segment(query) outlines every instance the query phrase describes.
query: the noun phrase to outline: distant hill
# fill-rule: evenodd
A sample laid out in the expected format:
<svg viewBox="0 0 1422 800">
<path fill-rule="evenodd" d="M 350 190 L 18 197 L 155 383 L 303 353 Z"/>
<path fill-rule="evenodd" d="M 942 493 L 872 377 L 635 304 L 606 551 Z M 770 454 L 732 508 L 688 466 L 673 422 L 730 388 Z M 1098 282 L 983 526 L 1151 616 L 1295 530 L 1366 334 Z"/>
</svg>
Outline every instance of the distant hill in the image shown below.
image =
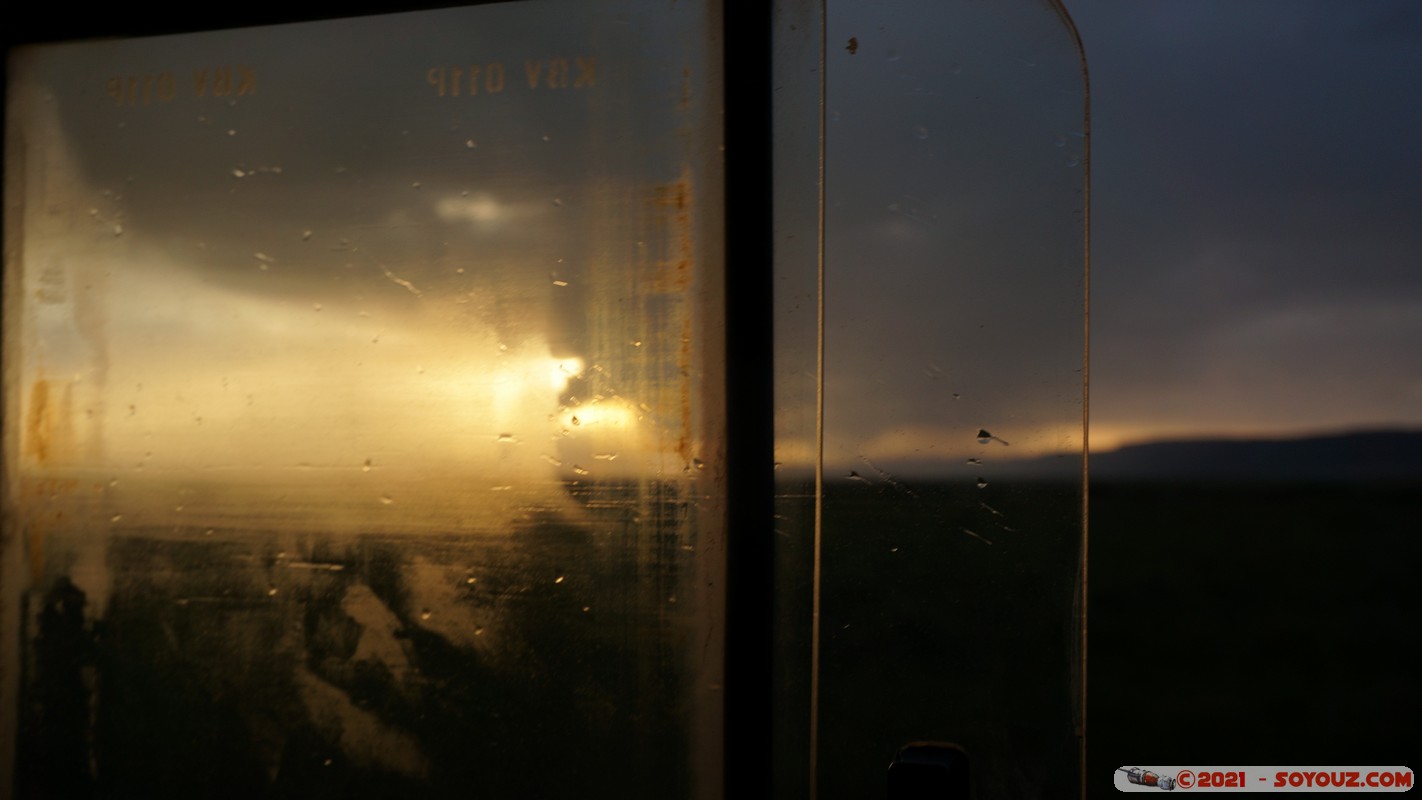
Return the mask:
<svg viewBox="0 0 1422 800">
<path fill-rule="evenodd" d="M 1112 451 L 1094 451 L 1089 459 L 1092 482 L 1155 481 L 1225 482 L 1413 482 L 1422 485 L 1422 430 L 1372 430 L 1280 439 L 1208 438 L 1154 441 L 1124 446 Z M 864 463 L 829 467 L 828 479 L 891 483 L 898 478 L 931 480 L 980 478 L 986 480 L 1080 481 L 1080 453 L 1066 453 L 1023 459 L 1007 458 L 1007 448 L 987 448 L 980 463 L 975 459 L 967 463 L 936 460 L 887 461 L 877 464 Z M 781 473 L 781 478 L 809 479 L 810 471 Z"/>
<path fill-rule="evenodd" d="M 1289 439 L 1212 439 L 1163 441 L 1124 446 L 1114 451 L 1092 454 L 1090 461 L 1091 480 L 1312 481 L 1422 481 L 1422 431 L 1368 431 Z"/>
</svg>

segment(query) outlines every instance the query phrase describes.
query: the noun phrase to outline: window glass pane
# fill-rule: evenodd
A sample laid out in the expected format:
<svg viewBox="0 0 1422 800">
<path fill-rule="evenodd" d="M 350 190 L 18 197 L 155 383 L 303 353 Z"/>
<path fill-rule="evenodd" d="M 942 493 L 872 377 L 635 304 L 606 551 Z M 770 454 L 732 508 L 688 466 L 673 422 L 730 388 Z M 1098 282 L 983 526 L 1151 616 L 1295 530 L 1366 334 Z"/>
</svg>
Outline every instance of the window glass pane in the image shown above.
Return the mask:
<svg viewBox="0 0 1422 800">
<path fill-rule="evenodd" d="M 914 741 L 954 742 L 968 752 L 977 797 L 1063 796 L 1077 790 L 1082 519 L 1085 91 L 1080 56 L 1070 24 L 1054 3 L 828 3 L 824 13 L 789 2 L 777 56 L 791 62 L 783 77 L 800 85 L 777 94 L 778 286 L 777 396 L 782 584 L 797 595 L 781 600 L 781 675 L 804 721 L 803 735 L 788 721 L 779 739 L 785 763 L 808 760 L 821 798 L 883 795 L 886 767 L 900 747 Z M 811 217 L 823 156 L 823 280 L 816 279 L 818 220 Z M 820 32 L 825 33 L 823 130 L 805 94 L 816 97 Z M 816 391 L 823 397 L 822 440 L 817 433 Z"/>
<path fill-rule="evenodd" d="M 720 77 L 708 3 L 521 3 L 226 32 L 28 48 L 12 62 L 6 161 L 4 664 L 4 737 L 22 797 L 66 794 L 303 796 L 688 796 L 718 793 L 720 769 L 721 260 Z"/>
</svg>

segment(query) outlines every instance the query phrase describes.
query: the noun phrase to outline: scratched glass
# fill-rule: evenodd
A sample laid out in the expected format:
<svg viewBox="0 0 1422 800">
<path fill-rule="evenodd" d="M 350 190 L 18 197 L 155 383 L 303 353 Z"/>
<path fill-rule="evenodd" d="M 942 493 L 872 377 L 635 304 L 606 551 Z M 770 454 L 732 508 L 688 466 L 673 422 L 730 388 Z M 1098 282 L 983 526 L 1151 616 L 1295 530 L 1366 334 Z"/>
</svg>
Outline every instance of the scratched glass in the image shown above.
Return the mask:
<svg viewBox="0 0 1422 800">
<path fill-rule="evenodd" d="M 1082 687 L 1079 565 L 1083 554 L 1085 89 L 1080 51 L 1070 22 L 1056 2 L 1005 2 L 807 3 L 784 0 L 777 29 L 776 158 L 778 551 L 776 797 L 883 797 L 887 767 L 901 746 L 917 741 L 957 743 L 967 751 L 975 798 L 1063 797 L 1078 793 Z"/>
<path fill-rule="evenodd" d="M 721 585 L 720 324 L 721 216 L 719 57 L 703 2 L 522 3 L 246 30 L 26 48 L 12 61 L 6 163 L 3 643 L 0 775 L 14 776 L 18 796 L 518 796 L 698 797 L 719 795 L 721 598 L 702 587 Z"/>
</svg>

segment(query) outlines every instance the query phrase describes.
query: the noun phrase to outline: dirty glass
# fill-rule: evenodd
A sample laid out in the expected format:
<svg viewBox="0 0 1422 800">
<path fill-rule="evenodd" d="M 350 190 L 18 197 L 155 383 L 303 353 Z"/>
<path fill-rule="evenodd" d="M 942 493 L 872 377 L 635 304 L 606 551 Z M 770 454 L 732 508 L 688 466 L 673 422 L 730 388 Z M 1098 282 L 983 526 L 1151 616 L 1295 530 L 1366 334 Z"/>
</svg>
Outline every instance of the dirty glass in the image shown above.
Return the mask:
<svg viewBox="0 0 1422 800">
<path fill-rule="evenodd" d="M 1081 747 L 1084 374 L 1086 91 L 1078 41 L 1064 11 L 1051 1 L 866 3 L 832 0 L 826 3 L 781 2 L 776 31 L 776 388 L 778 639 L 777 791 L 779 796 L 884 797 L 887 767 L 902 747 L 915 742 L 953 743 L 966 751 L 975 798 L 1062 797 L 1077 793 Z"/>
<path fill-rule="evenodd" d="M 714 2 L 527 2 L 236 31 L 32 47 L 11 59 L 5 178 L 3 643 L 0 647 L 0 771 L 16 796 L 274 797 L 523 796 L 693 797 L 719 794 L 722 486 L 720 88 Z"/>
</svg>

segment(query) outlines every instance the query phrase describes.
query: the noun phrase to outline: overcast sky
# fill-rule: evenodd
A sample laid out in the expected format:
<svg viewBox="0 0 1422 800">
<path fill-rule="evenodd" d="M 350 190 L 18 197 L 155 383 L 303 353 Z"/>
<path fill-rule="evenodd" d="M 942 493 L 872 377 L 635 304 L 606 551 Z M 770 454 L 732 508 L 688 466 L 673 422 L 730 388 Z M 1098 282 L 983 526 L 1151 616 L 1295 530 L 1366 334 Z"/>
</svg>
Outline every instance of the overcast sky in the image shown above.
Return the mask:
<svg viewBox="0 0 1422 800">
<path fill-rule="evenodd" d="M 212 425 L 219 395 L 234 418 L 255 419 L 231 389 L 239 364 L 219 364 L 215 351 L 246 360 L 265 335 L 298 364 L 311 361 L 293 331 L 344 341 L 362 369 L 418 370 L 411 386 L 447 380 L 459 361 L 477 384 L 483 358 L 524 357 L 515 374 L 613 363 L 617 349 L 669 346 L 682 336 L 642 311 L 619 317 L 627 335 L 600 344 L 580 318 L 592 262 L 670 264 L 677 241 L 644 206 L 646 194 L 677 182 L 678 138 L 646 133 L 673 119 L 683 72 L 646 66 L 674 62 L 681 40 L 639 20 L 635 4 L 594 26 L 523 23 L 519 5 L 476 9 L 470 34 L 414 23 L 399 37 L 377 22 L 315 37 L 301 31 L 217 36 L 198 48 L 172 41 L 157 60 L 119 43 L 53 73 L 55 125 L 65 130 L 74 214 L 107 250 L 124 249 L 126 278 L 106 296 L 137 314 L 132 324 L 73 330 L 74 342 L 110 337 L 115 398 L 106 408 L 115 427 L 149 411 L 149 425 Z M 1085 45 L 1092 78 L 1092 438 L 1096 447 L 1169 436 L 1294 434 L 1353 427 L 1422 426 L 1422 8 L 1411 2 L 1077 0 L 1068 5 Z M 981 452 L 975 433 L 984 427 L 1014 444 L 999 457 L 1070 449 L 1079 439 L 1079 210 L 1083 157 L 1079 78 L 1066 29 L 1043 4 L 968 3 L 909 9 L 897 4 L 833 5 L 830 26 L 827 415 L 831 461 L 960 461 Z M 470 59 L 503 65 L 503 93 L 441 97 L 430 66 Z M 173 69 L 181 78 L 173 101 L 115 105 L 111 75 Z M 156 403 L 157 360 L 123 355 L 177 348 L 215 374 Z M 558 95 L 532 88 L 539 59 L 597 57 L 596 83 Z M 195 75 L 226 63 L 255 66 L 258 91 L 250 96 L 201 97 Z M 809 441 L 804 417 L 783 431 L 782 459 L 799 460 Z M 813 237 L 813 220 L 783 218 L 785 228 Z M 350 402 L 384 415 L 392 403 L 352 396 Z M 781 409 L 812 409 L 805 394 L 788 393 Z M 485 415 L 476 428 L 485 439 L 507 432 Z M 652 141 L 663 141 L 662 168 L 647 171 Z M 554 407 L 578 385 L 543 390 Z M 342 463 L 360 466 L 367 456 L 340 448 Z M 613 213 L 612 195 L 644 216 Z M 224 318 L 248 327 L 246 338 L 217 324 Z M 326 64 L 359 62 L 336 77 Z M 78 250 L 62 258 L 97 264 Z"/>
<path fill-rule="evenodd" d="M 1092 79 L 1092 443 L 1096 450 L 1157 438 L 1304 435 L 1350 429 L 1422 426 L 1422 102 L 1422 8 L 1413 3 L 1080 0 L 1066 3 L 1083 41 Z M 836 468 L 930 461 L 951 464 L 1071 449 L 1079 410 L 1073 405 L 1079 263 L 1071 228 L 1080 184 L 1080 86 L 1067 32 L 1044 3 L 842 3 L 830 3 L 826 148 L 826 457 Z M 810 421 L 782 412 L 783 439 L 807 435 Z M 782 333 L 803 304 L 803 297 L 781 296 Z M 1009 450 L 975 441 L 980 426 L 1013 443 Z M 813 91 L 808 83 L 777 87 L 782 94 Z"/>
<path fill-rule="evenodd" d="M 1209 433 L 1279 434 L 1358 427 L 1422 425 L 1422 43 L 1422 6 L 1407 0 L 1350 3 L 1327 0 L 1152 0 L 1068 0 L 1090 60 L 1093 120 L 1093 300 L 1092 405 L 1094 442 Z"/>
</svg>

